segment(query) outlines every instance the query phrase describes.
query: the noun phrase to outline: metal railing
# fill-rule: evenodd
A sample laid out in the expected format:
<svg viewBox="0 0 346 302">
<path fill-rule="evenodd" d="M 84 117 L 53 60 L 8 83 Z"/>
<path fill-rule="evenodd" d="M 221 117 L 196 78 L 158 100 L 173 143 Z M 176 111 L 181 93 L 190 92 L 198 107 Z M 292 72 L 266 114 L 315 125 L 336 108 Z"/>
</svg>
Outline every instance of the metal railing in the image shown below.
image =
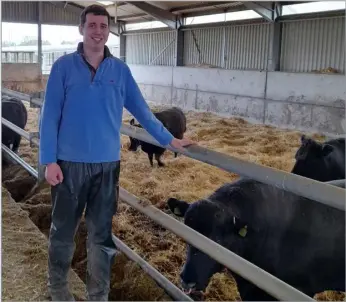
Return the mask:
<svg viewBox="0 0 346 302">
<path fill-rule="evenodd" d="M 2 150 L 4 150 L 7 155 L 8 156 L 12 159 L 18 163 L 33 176 L 36 178 L 38 177 L 38 172 L 31 166 L 22 159 L 15 153 L 6 146 L 3 143 L 2 145 Z"/>
<path fill-rule="evenodd" d="M 153 206 L 143 206 L 139 199 L 122 188 L 120 188 L 120 199 L 161 225 L 165 227 L 217 261 L 264 290 L 271 295 L 281 300 L 311 301 L 313 299 L 258 267 L 254 265 L 213 241 L 192 229 Z M 198 146 L 190 146 L 183 152 L 169 146 L 167 149 L 181 153 L 189 157 L 218 167 L 227 171 L 237 173 L 267 184 L 273 185 L 279 188 L 317 201 L 345 211 L 345 190 L 337 187 L 310 179 L 271 168 L 252 163 Z M 122 124 L 121 133 L 158 146 L 162 146 L 143 129 Z M 28 101 L 42 104 L 42 100 L 18 93 L 7 89 L 2 89 L 2 93 Z"/>
<path fill-rule="evenodd" d="M 238 158 L 205 148 L 193 145 L 186 148 L 186 151 L 181 151 L 169 146 L 165 147 L 174 152 L 178 152 L 191 158 L 214 166 L 222 169 L 226 171 L 248 177 L 263 183 L 268 184 L 287 191 L 312 200 L 312 202 L 316 201 L 345 211 L 345 190 L 337 187 L 308 178 L 273 168 L 250 162 Z M 162 146 L 150 135 L 144 129 L 128 125 L 122 124 L 120 131 L 123 135 L 131 136 L 140 140 L 153 144 L 157 146 Z M 42 106 L 43 102 L 40 98 L 33 98 L 28 95 L 7 89 L 2 89 L 3 94 L 31 102 L 37 106 Z"/>
<path fill-rule="evenodd" d="M 246 260 L 201 234 L 175 219 L 153 206 L 143 206 L 139 199 L 124 189 L 120 187 L 119 194 L 120 199 L 140 212 L 171 231 L 185 240 L 231 270 L 260 287 L 270 294 L 281 300 L 306 301 L 314 301 L 313 299 Z M 192 299 L 184 294 L 184 293 L 141 258 L 122 242 L 113 235 L 113 239 L 118 249 L 142 267 L 153 279 L 175 298 L 179 301 L 191 301 Z M 13 159 L 25 168 L 34 177 L 38 178 L 38 173 L 15 153 L 2 144 L 3 150 Z M 12 123 L 6 120 L 11 129 L 15 131 Z M 187 298 L 182 300 L 182 296 Z M 25 138 L 30 137 L 26 134 Z"/>
<path fill-rule="evenodd" d="M 195 145 L 187 147 L 185 152 L 169 147 L 166 148 L 172 151 L 181 153 L 189 157 L 222 169 L 229 172 L 239 174 L 266 184 L 272 185 L 280 189 L 297 194 L 297 195 L 311 199 L 312 202 L 316 201 L 341 210 L 345 211 L 345 190 L 334 186 L 301 176 L 297 175 L 273 168 L 250 162 L 238 158 Z M 147 133 L 144 129 L 128 125 L 123 124 L 121 128 L 121 133 L 158 146 L 162 146 L 156 140 Z"/>
</svg>

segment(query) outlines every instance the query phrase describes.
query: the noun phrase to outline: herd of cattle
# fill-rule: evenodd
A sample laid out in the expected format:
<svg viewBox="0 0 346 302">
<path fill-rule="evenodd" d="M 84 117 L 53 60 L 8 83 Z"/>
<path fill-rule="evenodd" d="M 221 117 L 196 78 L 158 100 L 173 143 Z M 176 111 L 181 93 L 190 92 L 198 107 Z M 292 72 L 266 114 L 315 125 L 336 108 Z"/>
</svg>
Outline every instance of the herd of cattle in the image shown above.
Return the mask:
<svg viewBox="0 0 346 302">
<path fill-rule="evenodd" d="M 345 212 L 266 184 L 243 177 L 231 183 L 224 184 L 209 196 L 191 203 L 170 197 L 167 202 L 168 207 L 175 215 L 184 217 L 184 223 L 188 226 L 306 294 L 312 297 L 317 293 L 329 290 L 345 292 Z M 296 162 L 291 173 L 345 188 L 345 170 L 345 138 L 327 140 L 322 144 L 302 135 L 301 144 L 295 155 Z M 181 273 L 181 287 L 195 300 L 200 300 L 213 274 L 224 270 L 220 264 L 204 253 L 188 244 L 187 257 Z M 176 138 L 182 138 L 186 130 L 186 118 L 183 112 L 176 107 L 154 114 Z M 13 98 L 2 98 L 2 116 L 24 130 L 27 121 L 26 108 L 20 100 Z M 233 272 L 242 300 L 277 300 L 250 282 Z M 160 159 L 165 149 L 130 137 L 130 151 L 136 151 L 139 145 L 147 155 L 152 166 L 154 154 L 160 168 L 164 165 Z M 2 124 L 2 143 L 16 153 L 22 137 Z M 141 128 L 131 119 L 130 124 Z"/>
</svg>

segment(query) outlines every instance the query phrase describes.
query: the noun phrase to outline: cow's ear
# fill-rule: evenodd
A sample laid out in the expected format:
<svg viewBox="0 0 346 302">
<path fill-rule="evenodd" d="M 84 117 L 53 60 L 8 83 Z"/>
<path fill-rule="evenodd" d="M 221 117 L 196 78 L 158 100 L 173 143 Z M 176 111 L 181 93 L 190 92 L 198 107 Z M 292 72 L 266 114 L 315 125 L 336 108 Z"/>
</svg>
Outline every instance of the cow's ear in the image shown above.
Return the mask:
<svg viewBox="0 0 346 302">
<path fill-rule="evenodd" d="M 134 125 L 135 121 L 134 117 L 133 119 L 130 120 L 130 125 Z"/>
<path fill-rule="evenodd" d="M 184 217 L 185 214 L 190 205 L 190 204 L 185 201 L 183 201 L 173 198 L 169 198 L 167 202 L 167 204 L 172 213 L 173 213 L 177 216 L 182 217 Z"/>
<path fill-rule="evenodd" d="M 322 154 L 323 156 L 327 156 L 329 154 L 333 151 L 333 146 L 332 146 L 328 144 L 324 144 L 323 146 L 322 144 Z"/>
<path fill-rule="evenodd" d="M 301 137 L 301 143 L 304 143 L 307 139 L 305 135 L 303 134 Z"/>
</svg>

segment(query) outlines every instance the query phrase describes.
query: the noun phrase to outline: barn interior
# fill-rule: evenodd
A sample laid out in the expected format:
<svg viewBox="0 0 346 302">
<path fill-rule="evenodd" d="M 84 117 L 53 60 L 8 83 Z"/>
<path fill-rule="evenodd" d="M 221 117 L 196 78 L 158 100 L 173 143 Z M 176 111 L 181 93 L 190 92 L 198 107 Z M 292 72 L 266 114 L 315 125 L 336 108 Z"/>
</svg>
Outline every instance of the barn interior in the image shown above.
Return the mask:
<svg viewBox="0 0 346 302">
<path fill-rule="evenodd" d="M 28 121 L 24 130 L 31 136 L 22 138 L 18 155 L 26 164 L 16 162 L 2 170 L 2 230 L 3 280 L 2 299 L 7 300 L 49 300 L 46 287 L 46 246 L 50 223 L 51 202 L 49 184 L 36 181 L 43 177 L 42 167 L 38 166 L 38 147 L 31 138 L 38 134 L 40 108 L 32 98 L 42 99 L 51 66 L 58 57 L 76 50 L 76 45 L 59 47 L 43 45 L 43 25 L 78 27 L 81 10 L 92 3 L 103 5 L 112 16 L 111 33 L 116 41 L 110 47 L 113 54 L 128 65 L 145 99 L 154 112 L 174 106 L 183 109 L 187 119 L 187 130 L 185 136 L 197 142 L 201 147 L 224 154 L 233 158 L 289 173 L 295 161 L 294 155 L 300 145 L 301 134 L 305 134 L 320 142 L 330 138 L 345 136 L 345 1 L 335 1 L 335 9 L 313 7 L 307 12 L 302 12 L 304 5 L 319 3 L 311 1 L 254 2 L 250 1 L 128 1 L 91 1 L 51 2 L 1 1 L 2 23 L 37 24 L 36 43 L 32 46 L 2 46 L 2 97 L 14 95 L 23 100 L 28 112 Z M 129 136 L 122 134 L 120 186 L 146 203 L 181 221 L 169 211 L 165 202 L 172 197 L 192 202 L 209 195 L 223 184 L 238 179 L 241 175 L 183 155 L 176 157 L 168 149 L 162 157 L 166 167 L 151 167 L 145 152 L 129 152 Z M 113 221 L 113 234 L 174 285 L 179 287 L 179 274 L 186 257 L 186 241 L 122 200 Z M 116 258 L 112 271 L 110 300 L 171 301 L 176 299 L 123 250 Z M 86 271 L 86 227 L 83 219 L 76 235 L 76 251 L 72 265 L 71 283 L 77 300 L 85 300 L 83 289 Z M 204 298 L 211 301 L 241 300 L 236 283 L 230 270 L 214 274 L 206 290 Z M 323 301 L 345 300 L 345 293 L 325 290 L 313 298 Z M 127 126 L 132 117 L 125 109 L 122 122 Z M 2 149 L 2 157 L 10 155 Z M 16 286 L 10 287 L 14 279 Z"/>
</svg>

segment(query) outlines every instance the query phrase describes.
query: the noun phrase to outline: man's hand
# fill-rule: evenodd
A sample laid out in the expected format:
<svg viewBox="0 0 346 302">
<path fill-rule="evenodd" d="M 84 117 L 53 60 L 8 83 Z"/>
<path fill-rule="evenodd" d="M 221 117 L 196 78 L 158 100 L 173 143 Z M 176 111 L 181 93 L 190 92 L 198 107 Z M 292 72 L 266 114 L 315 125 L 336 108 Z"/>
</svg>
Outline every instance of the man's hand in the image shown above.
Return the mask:
<svg viewBox="0 0 346 302">
<path fill-rule="evenodd" d="M 170 144 L 173 147 L 181 151 L 185 151 L 183 147 L 195 144 L 197 143 L 189 139 L 185 138 L 181 139 L 173 138 L 173 139 Z"/>
<path fill-rule="evenodd" d="M 62 182 L 63 180 L 63 175 L 62 171 L 60 167 L 57 163 L 51 163 L 47 165 L 45 172 L 45 177 L 47 181 L 50 185 L 54 186 Z"/>
</svg>

